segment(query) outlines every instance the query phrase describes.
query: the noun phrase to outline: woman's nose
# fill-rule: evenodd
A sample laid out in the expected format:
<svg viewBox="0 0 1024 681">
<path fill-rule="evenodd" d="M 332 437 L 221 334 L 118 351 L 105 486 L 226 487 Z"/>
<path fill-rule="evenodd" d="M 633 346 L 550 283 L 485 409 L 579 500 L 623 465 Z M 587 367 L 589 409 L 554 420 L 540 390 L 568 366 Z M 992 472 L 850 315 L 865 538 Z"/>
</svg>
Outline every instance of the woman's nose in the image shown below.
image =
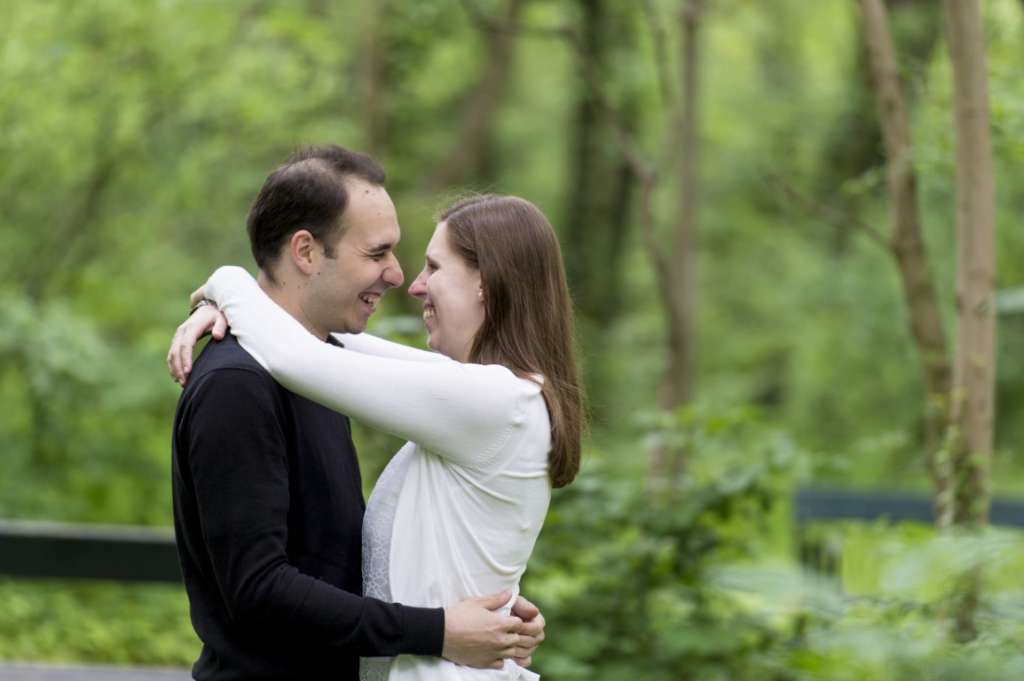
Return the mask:
<svg viewBox="0 0 1024 681">
<path fill-rule="evenodd" d="M 423 272 L 421 272 L 412 283 L 409 287 L 408 291 L 411 296 L 418 298 L 424 297 L 426 293 L 425 280 L 426 279 Z"/>
</svg>

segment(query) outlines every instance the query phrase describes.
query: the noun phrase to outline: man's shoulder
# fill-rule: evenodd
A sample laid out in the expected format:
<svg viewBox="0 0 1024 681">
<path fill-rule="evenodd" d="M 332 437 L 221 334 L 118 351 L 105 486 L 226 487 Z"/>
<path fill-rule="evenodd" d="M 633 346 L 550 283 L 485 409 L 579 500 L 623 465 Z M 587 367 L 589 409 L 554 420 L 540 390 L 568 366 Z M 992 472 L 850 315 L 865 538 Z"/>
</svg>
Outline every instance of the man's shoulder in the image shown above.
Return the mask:
<svg viewBox="0 0 1024 681">
<path fill-rule="evenodd" d="M 238 342 L 232 334 L 227 333 L 221 341 L 210 340 L 195 361 L 192 374 L 197 378 L 224 369 L 251 370 L 263 375 L 270 376 L 263 368 Z"/>
<path fill-rule="evenodd" d="M 266 370 L 241 346 L 233 335 L 227 333 L 222 341 L 210 340 L 195 361 L 183 395 L 184 400 L 192 397 L 197 393 L 236 384 L 248 384 L 261 387 L 272 393 L 276 392 L 277 384 Z"/>
</svg>

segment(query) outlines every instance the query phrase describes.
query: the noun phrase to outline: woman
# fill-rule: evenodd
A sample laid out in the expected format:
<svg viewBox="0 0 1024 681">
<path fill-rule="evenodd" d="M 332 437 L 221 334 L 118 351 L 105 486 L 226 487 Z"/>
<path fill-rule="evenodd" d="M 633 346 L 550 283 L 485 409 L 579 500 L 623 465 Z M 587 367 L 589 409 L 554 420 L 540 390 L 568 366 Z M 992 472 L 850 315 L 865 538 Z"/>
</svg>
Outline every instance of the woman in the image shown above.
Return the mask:
<svg viewBox="0 0 1024 681">
<path fill-rule="evenodd" d="M 471 596 L 517 589 L 550 502 L 550 489 L 570 483 L 578 472 L 583 418 L 582 400 L 574 357 L 572 313 L 558 242 L 549 222 L 533 204 L 514 196 L 483 196 L 462 201 L 443 213 L 427 249 L 425 266 L 408 291 L 423 302 L 423 317 L 432 354 L 361 334 L 340 336 L 344 350 L 322 343 L 268 298 L 243 269 L 221 267 L 200 292 L 222 310 L 240 344 L 286 388 L 373 426 L 409 440 L 385 468 L 367 504 L 363 530 L 365 595 L 411 605 L 440 606 Z M 402 657 L 364 660 L 363 679 L 420 679 L 511 678 L 530 674 L 508 660 L 501 671 L 467 669 L 440 658 Z M 198 335 L 212 326 L 216 318 L 208 313 Z"/>
</svg>

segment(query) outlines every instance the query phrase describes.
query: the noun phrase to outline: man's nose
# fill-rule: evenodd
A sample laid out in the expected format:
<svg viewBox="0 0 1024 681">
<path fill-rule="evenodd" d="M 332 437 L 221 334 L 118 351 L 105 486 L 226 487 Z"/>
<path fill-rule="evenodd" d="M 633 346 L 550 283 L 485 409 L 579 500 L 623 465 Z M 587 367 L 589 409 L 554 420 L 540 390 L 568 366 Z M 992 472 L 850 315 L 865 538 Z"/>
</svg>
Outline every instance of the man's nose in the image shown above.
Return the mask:
<svg viewBox="0 0 1024 681">
<path fill-rule="evenodd" d="M 382 276 L 383 280 L 391 287 L 400 287 L 404 281 L 404 275 L 401 267 L 396 257 L 392 254 Z"/>
</svg>

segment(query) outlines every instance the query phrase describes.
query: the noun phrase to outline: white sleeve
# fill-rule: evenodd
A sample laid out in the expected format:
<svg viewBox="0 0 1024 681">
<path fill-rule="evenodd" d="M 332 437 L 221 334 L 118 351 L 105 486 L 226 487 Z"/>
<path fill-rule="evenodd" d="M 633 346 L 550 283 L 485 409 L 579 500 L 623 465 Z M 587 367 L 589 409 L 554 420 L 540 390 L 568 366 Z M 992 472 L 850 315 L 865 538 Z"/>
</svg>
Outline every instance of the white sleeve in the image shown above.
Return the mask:
<svg viewBox="0 0 1024 681">
<path fill-rule="evenodd" d="M 345 348 L 359 353 L 404 360 L 433 362 L 442 361 L 453 362 L 450 358 L 437 352 L 427 351 L 395 342 L 363 332 L 358 334 L 338 333 L 332 334 Z"/>
<path fill-rule="evenodd" d="M 361 354 L 334 346 L 314 337 L 292 316 L 272 301 L 244 269 L 236 267 L 221 267 L 206 283 L 206 293 L 223 311 L 238 342 L 281 384 L 294 392 L 354 418 L 370 426 L 414 442 L 433 453 L 474 468 L 489 462 L 522 420 L 525 400 L 541 391 L 533 382 L 516 377 L 509 369 L 498 365 L 465 364 L 455 361 L 431 362 L 411 361 Z"/>
</svg>

